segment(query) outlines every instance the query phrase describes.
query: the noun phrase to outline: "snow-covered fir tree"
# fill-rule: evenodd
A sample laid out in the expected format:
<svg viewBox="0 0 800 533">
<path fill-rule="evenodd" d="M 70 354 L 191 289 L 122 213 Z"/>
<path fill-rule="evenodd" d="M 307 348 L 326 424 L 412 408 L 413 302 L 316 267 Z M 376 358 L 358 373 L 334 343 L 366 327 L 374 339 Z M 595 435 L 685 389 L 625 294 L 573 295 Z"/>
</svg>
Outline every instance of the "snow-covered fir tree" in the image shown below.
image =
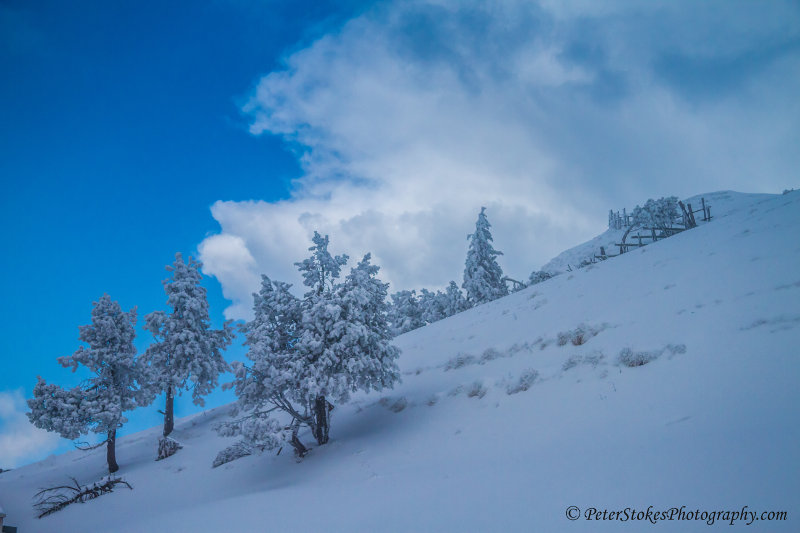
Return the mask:
<svg viewBox="0 0 800 533">
<path fill-rule="evenodd" d="M 371 264 L 371 256 L 369 252 L 348 275 L 339 292 L 344 311 L 345 331 L 338 347 L 340 354 L 337 364 L 347 369 L 337 384 L 328 388 L 342 401 L 349 399 L 349 392 L 374 390 L 379 391 L 385 388 L 392 388 L 400 379 L 399 369 L 395 361 L 399 356 L 399 349 L 391 344 L 392 337 L 387 318 L 388 307 L 387 298 L 388 284 L 381 282 L 377 277 L 379 267 Z M 325 373 L 336 373 L 336 368 L 332 367 Z"/>
<path fill-rule="evenodd" d="M 391 325 L 391 329 L 394 336 L 400 335 L 409 331 L 416 329 L 425 325 L 419 301 L 414 290 L 402 290 L 391 295 L 391 304 L 389 310 L 389 321 Z"/>
<path fill-rule="evenodd" d="M 440 291 L 432 292 L 423 288 L 418 299 L 418 303 L 420 311 L 420 317 L 423 323 L 428 324 L 433 323 L 446 317 L 442 304 L 443 304 L 444 293 Z"/>
<path fill-rule="evenodd" d="M 465 291 L 467 300 L 472 306 L 488 302 L 507 295 L 508 291 L 501 268 L 495 258 L 503 253 L 494 249 L 491 243 L 493 239 L 490 230 L 491 226 L 485 214 L 485 207 L 482 207 L 476 223 L 476 228 L 474 233 L 467 236 L 470 242 L 466 260 L 462 287 Z"/>
<path fill-rule="evenodd" d="M 233 420 L 219 426 L 220 435 L 242 435 L 242 441 L 219 455 L 216 464 L 255 448 L 268 450 L 288 439 L 301 457 L 307 450 L 298 437 L 300 426 L 309 427 L 318 443 L 325 444 L 329 437 L 331 401 L 346 402 L 352 392 L 391 388 L 400 376 L 395 362 L 400 351 L 390 344 L 391 335 L 386 318 L 386 285 L 377 279 L 378 267 L 370 264 L 369 253 L 350 273 L 342 284 L 337 281 L 347 256 L 333 256 L 327 251 L 328 239 L 315 232 L 311 258 L 297 264 L 309 289 L 301 301 L 289 293 L 289 285 L 263 277 L 261 290 L 254 298 L 254 319 L 243 327 L 251 366 L 234 362 L 235 379 L 233 383 L 238 399 Z M 274 411 L 281 411 L 290 417 L 288 423 L 278 423 Z"/>
<path fill-rule="evenodd" d="M 542 282 L 553 277 L 553 274 L 543 270 L 534 271 L 530 274 L 528 282 L 528 287 Z"/>
<path fill-rule="evenodd" d="M 442 294 L 440 301 L 444 317 L 452 316 L 469 308 L 469 304 L 461 291 L 455 281 L 450 281 L 448 286 Z"/>
<path fill-rule="evenodd" d="M 663 197 L 656 200 L 648 199 L 644 206 L 637 205 L 632 212 L 634 226 L 647 227 L 661 229 L 671 228 L 674 220 L 679 217 L 678 210 L 678 198 L 674 196 L 669 197 Z"/>
<path fill-rule="evenodd" d="M 419 299 L 420 317 L 425 324 L 429 324 L 448 317 L 465 310 L 469 307 L 463 294 L 454 281 L 450 281 L 448 286 L 444 291 L 438 290 L 435 293 L 422 288 Z"/>
<path fill-rule="evenodd" d="M 211 329 L 206 289 L 200 285 L 202 278 L 200 271 L 202 264 L 190 256 L 188 262 L 184 262 L 182 255 L 178 253 L 173 264 L 165 268 L 172 273 L 171 279 L 164 280 L 163 284 L 167 295 L 167 305 L 171 308 L 171 312 L 156 311 L 145 316 L 145 328 L 152 333 L 156 341 L 148 347 L 143 357 L 148 367 L 150 386 L 154 394 L 166 393 L 163 436 L 167 437 L 174 428 L 174 397 L 187 389 L 191 389 L 193 401 L 196 405 L 204 405 L 204 397 L 217 386 L 219 375 L 229 369 L 221 353 L 232 343 L 234 335 L 230 320 L 224 323 L 222 329 L 217 330 Z M 165 445 L 163 439 L 160 448 Z"/>
<path fill-rule="evenodd" d="M 71 389 L 64 389 L 56 385 L 48 384 L 40 376 L 33 392 L 34 397 L 26 402 L 31 410 L 28 416 L 31 422 L 38 427 L 55 432 L 68 439 L 76 439 L 81 435 L 91 432 L 103 435 L 107 451 L 107 461 L 109 473 L 115 473 L 119 468 L 116 459 L 115 443 L 117 430 L 127 421 L 123 413 L 151 403 L 155 395 L 147 388 L 142 386 L 144 368 L 138 363 L 133 342 L 135 337 L 136 308 L 124 313 L 117 301 L 112 301 L 107 294 L 94 303 L 91 324 L 79 327 L 79 340 L 89 345 L 81 347 L 70 356 L 57 358 L 60 365 L 76 371 L 80 365 L 90 372 L 91 376 L 78 386 Z"/>
</svg>

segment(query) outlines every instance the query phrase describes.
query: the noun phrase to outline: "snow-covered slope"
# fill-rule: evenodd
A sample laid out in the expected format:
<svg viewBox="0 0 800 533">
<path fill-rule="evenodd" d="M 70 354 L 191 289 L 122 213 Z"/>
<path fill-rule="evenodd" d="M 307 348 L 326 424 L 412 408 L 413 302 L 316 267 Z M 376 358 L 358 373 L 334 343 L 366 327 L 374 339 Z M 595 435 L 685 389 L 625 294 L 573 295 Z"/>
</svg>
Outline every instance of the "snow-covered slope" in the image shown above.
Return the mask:
<svg viewBox="0 0 800 533">
<path fill-rule="evenodd" d="M 541 270 L 551 273 L 562 273 L 575 268 L 584 260 L 600 254 L 601 247 L 605 247 L 606 253 L 614 255 L 618 253 L 618 248 L 616 244 L 621 242 L 626 229 L 609 229 L 588 241 L 566 250 L 542 266 Z M 712 193 L 701 194 L 683 200 L 684 204 L 690 206 L 694 211 L 701 207 L 701 199 L 705 199 L 707 205 L 711 206 L 712 220 L 718 217 L 729 215 L 756 201 L 765 199 L 773 195 L 765 194 L 749 194 L 730 191 L 721 191 Z M 705 224 L 697 214 L 697 222 L 700 226 Z"/>
<path fill-rule="evenodd" d="M 37 488 L 67 481 L 67 475 L 89 483 L 104 475 L 104 453 L 71 452 L 0 475 L 0 501 L 8 514 L 7 523 L 20 526 L 20 532 L 143 531 L 633 531 L 709 531 L 705 520 L 626 524 L 613 521 L 587 522 L 584 514 L 588 508 L 653 510 L 716 511 L 787 511 L 785 521 L 735 521 L 737 531 L 800 531 L 800 352 L 800 191 L 783 195 L 720 193 L 713 199 L 715 221 L 622 256 L 556 278 L 399 337 L 404 384 L 384 396 L 364 395 L 334 411 L 330 441 L 298 464 L 289 452 L 247 457 L 212 470 L 214 455 L 231 441 L 215 436 L 211 426 L 227 413 L 225 407 L 179 421 L 175 435 L 186 447 L 166 461 L 153 462 L 159 427 L 120 440 L 118 450 L 120 474 L 134 486 L 35 520 L 30 500 Z M 565 517 L 569 506 L 578 506 L 582 516 L 574 522 Z M 647 364 L 631 367 L 619 362 L 621 357 Z"/>
</svg>

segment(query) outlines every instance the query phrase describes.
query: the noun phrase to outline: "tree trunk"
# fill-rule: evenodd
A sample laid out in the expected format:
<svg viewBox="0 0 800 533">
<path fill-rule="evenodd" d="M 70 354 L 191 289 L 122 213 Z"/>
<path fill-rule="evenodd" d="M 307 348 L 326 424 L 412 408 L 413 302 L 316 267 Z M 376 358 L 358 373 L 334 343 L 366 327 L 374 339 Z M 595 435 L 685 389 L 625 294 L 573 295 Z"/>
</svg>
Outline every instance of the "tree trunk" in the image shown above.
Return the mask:
<svg viewBox="0 0 800 533">
<path fill-rule="evenodd" d="M 119 467 L 116 461 L 115 451 L 116 429 L 115 429 L 108 432 L 107 443 L 107 460 L 109 473 L 112 474 L 119 470 Z"/>
<path fill-rule="evenodd" d="M 164 421 L 163 436 L 166 437 L 170 435 L 174 428 L 174 399 L 172 385 L 168 385 L 166 393 L 166 403 L 164 417 Z"/>
<path fill-rule="evenodd" d="M 293 447 L 295 451 L 295 455 L 300 458 L 304 457 L 308 450 L 302 443 L 299 439 L 297 435 L 299 431 L 300 423 L 295 420 L 292 425 L 292 436 L 290 442 Z"/>
<path fill-rule="evenodd" d="M 314 416 L 315 420 L 314 427 L 314 435 L 319 445 L 322 445 L 328 442 L 329 426 L 330 420 L 329 415 L 331 404 L 329 404 L 324 396 L 320 395 L 315 399 L 314 406 Z"/>
</svg>

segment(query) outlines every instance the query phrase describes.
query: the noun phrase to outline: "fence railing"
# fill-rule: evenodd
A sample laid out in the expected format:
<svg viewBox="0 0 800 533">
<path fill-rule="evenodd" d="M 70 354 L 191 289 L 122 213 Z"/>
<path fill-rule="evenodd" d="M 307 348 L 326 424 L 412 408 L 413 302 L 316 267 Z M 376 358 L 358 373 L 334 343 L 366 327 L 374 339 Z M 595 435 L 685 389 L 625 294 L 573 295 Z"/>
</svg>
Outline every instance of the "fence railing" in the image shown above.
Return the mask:
<svg viewBox="0 0 800 533">
<path fill-rule="evenodd" d="M 702 213 L 701 221 L 706 222 L 711 220 L 711 207 L 701 196 L 701 208 L 694 210 L 691 203 L 678 202 L 682 213 L 671 221 L 669 226 L 659 227 L 637 227 L 633 219 L 633 215 L 627 213 L 625 209 L 620 212 L 609 211 L 609 228 L 616 229 L 626 229 L 621 242 L 615 244 L 619 249 L 619 254 L 608 254 L 604 247 L 600 247 L 600 255 L 595 254 L 589 261 L 593 263 L 599 260 L 604 260 L 627 252 L 632 248 L 637 248 L 674 235 L 697 226 L 695 214 Z M 631 233 L 635 228 L 636 234 Z"/>
</svg>

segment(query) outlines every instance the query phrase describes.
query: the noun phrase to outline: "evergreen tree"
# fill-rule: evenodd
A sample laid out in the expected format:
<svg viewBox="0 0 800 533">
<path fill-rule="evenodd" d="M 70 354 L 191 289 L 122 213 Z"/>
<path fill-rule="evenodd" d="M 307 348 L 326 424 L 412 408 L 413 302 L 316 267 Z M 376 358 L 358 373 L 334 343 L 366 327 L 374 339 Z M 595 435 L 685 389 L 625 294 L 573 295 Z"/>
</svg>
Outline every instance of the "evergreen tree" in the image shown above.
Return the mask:
<svg viewBox="0 0 800 533">
<path fill-rule="evenodd" d="M 315 437 L 320 446 L 328 441 L 330 412 L 334 407 L 325 397 L 335 392 L 335 388 L 330 386 L 330 380 L 337 380 L 340 376 L 330 371 L 330 367 L 336 365 L 340 356 L 334 350 L 343 333 L 344 319 L 342 306 L 335 282 L 340 276 L 341 267 L 345 265 L 348 259 L 348 255 L 332 256 L 328 251 L 329 237 L 322 237 L 316 230 L 312 242 L 315 244 L 308 249 L 313 253 L 310 257 L 299 263 L 295 263 L 304 278 L 304 285 L 309 288 L 304 297 L 301 333 L 297 341 L 297 354 L 302 363 L 299 393 L 305 403 L 310 405 L 315 420 L 311 425 Z"/>
<path fill-rule="evenodd" d="M 502 270 L 495 257 L 503 253 L 494 249 L 491 243 L 493 239 L 489 230 L 491 226 L 485 214 L 485 207 L 482 207 L 476 223 L 476 231 L 468 236 L 470 243 L 465 264 L 464 277 L 462 287 L 465 291 L 470 305 L 476 305 L 488 302 L 507 295 L 508 289 L 505 283 Z"/>
<path fill-rule="evenodd" d="M 469 308 L 469 305 L 455 281 L 450 281 L 449 285 L 442 295 L 440 304 L 444 317 L 452 316 Z"/>
<path fill-rule="evenodd" d="M 242 327 L 248 349 L 247 356 L 252 362 L 250 368 L 238 361 L 232 364 L 235 380 L 223 388 L 234 386 L 237 400 L 231 415 L 240 418 L 218 425 L 217 432 L 224 436 L 242 436 L 242 441 L 221 452 L 215 461 L 215 466 L 246 454 L 253 449 L 269 449 L 279 446 L 286 438 L 284 428 L 271 414 L 276 408 L 291 414 L 292 443 L 301 455 L 306 451 L 297 437 L 297 431 L 308 415 L 301 398 L 299 372 L 302 362 L 297 359 L 295 346 L 302 327 L 302 312 L 301 301 L 289 292 L 290 284 L 272 280 L 263 275 L 260 292 L 254 295 L 254 319 Z"/>
<path fill-rule="evenodd" d="M 420 317 L 422 322 L 426 324 L 431 324 L 446 317 L 443 306 L 445 297 L 444 293 L 440 291 L 432 292 L 422 288 L 418 302 L 420 310 Z"/>
<path fill-rule="evenodd" d="M 337 348 L 340 355 L 336 365 L 347 369 L 339 383 L 328 388 L 342 401 L 347 401 L 350 392 L 375 390 L 379 391 L 385 388 L 392 388 L 400 379 L 399 369 L 395 361 L 399 356 L 399 349 L 391 344 L 392 336 L 387 319 L 388 306 L 387 299 L 388 284 L 381 282 L 377 277 L 379 267 L 371 264 L 371 254 L 367 253 L 356 267 L 351 270 L 339 292 L 344 310 L 345 331 Z M 336 372 L 336 368 L 331 368 L 328 373 Z"/>
<path fill-rule="evenodd" d="M 555 276 L 551 273 L 543 270 L 534 271 L 530 274 L 528 282 L 528 287 L 542 282 Z"/>
<path fill-rule="evenodd" d="M 303 274 L 308 291 L 302 301 L 289 294 L 289 285 L 263 278 L 260 293 L 254 296 L 254 320 L 244 326 L 251 366 L 234 362 L 235 379 L 233 383 L 238 399 L 234 420 L 220 425 L 218 431 L 223 435 L 241 435 L 243 441 L 220 453 L 215 463 L 219 464 L 230 457 L 242 456 L 241 450 L 273 448 L 288 438 L 300 457 L 308 451 L 298 438 L 299 427 L 309 426 L 320 446 L 328 441 L 331 405 L 330 401 L 346 402 L 352 392 L 374 390 L 390 387 L 400 378 L 396 363 L 399 350 L 390 344 L 391 337 L 386 319 L 386 285 L 377 279 L 378 267 L 370 264 L 369 253 L 350 273 L 342 283 L 336 282 L 347 256 L 332 256 L 327 252 L 328 238 L 315 233 L 311 257 L 297 265 Z M 279 424 L 271 414 L 277 409 L 291 416 L 289 424 Z"/>
<path fill-rule="evenodd" d="M 389 320 L 391 324 L 392 335 L 397 336 L 425 325 L 425 321 L 423 318 L 420 303 L 416 296 L 416 291 L 401 290 L 391 295 L 392 302 L 389 309 Z"/>
<path fill-rule="evenodd" d="M 644 206 L 637 205 L 632 212 L 634 226 L 647 227 L 661 229 L 666 229 L 672 227 L 673 221 L 679 217 L 678 212 L 678 198 L 674 196 L 669 197 L 663 197 L 656 200 L 648 199 Z"/>
<path fill-rule="evenodd" d="M 174 396 L 185 390 L 191 389 L 194 404 L 204 406 L 204 397 L 217 386 L 219 375 L 229 369 L 221 354 L 235 337 L 230 322 L 226 321 L 220 330 L 211 330 L 206 289 L 200 285 L 202 278 L 200 271 L 201 263 L 190 257 L 188 262 L 183 261 L 182 255 L 178 253 L 172 266 L 165 267 L 173 276 L 163 282 L 171 313 L 156 311 L 145 316 L 145 328 L 152 333 L 156 341 L 148 347 L 143 357 L 149 369 L 151 386 L 154 394 L 166 393 L 163 436 L 167 437 L 174 429 Z"/>
<path fill-rule="evenodd" d="M 31 422 L 38 427 L 59 433 L 63 438 L 74 439 L 90 432 L 104 435 L 105 439 L 100 445 L 105 444 L 107 449 L 107 461 L 109 473 L 118 471 L 115 449 L 116 432 L 128 420 L 122 414 L 139 406 L 149 405 L 154 397 L 148 389 L 141 387 L 144 369 L 138 363 L 133 342 L 135 337 L 136 308 L 124 313 L 117 301 L 113 301 L 105 294 L 99 301 L 95 302 L 92 312 L 92 324 L 79 327 L 79 339 L 89 347 L 80 347 L 72 356 L 61 357 L 57 360 L 64 368 L 72 368 L 73 372 L 80 366 L 87 368 L 93 375 L 80 385 L 70 389 L 64 389 L 56 385 L 48 384 L 40 376 L 34 390 L 34 397 L 27 402 L 31 412 L 27 414 Z"/>
</svg>

